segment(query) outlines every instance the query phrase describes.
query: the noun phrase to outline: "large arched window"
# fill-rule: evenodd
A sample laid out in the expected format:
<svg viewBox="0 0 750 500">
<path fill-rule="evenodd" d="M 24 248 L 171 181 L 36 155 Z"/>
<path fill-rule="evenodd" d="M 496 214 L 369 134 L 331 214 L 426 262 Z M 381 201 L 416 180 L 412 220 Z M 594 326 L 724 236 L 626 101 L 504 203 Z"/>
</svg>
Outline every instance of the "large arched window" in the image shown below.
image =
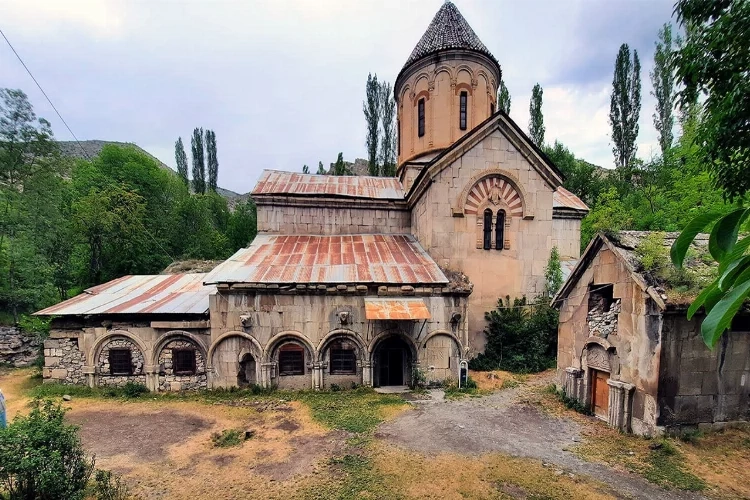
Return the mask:
<svg viewBox="0 0 750 500">
<path fill-rule="evenodd" d="M 504 210 L 502 209 L 498 211 L 496 220 L 495 235 L 496 242 L 495 247 L 498 250 L 502 250 L 504 245 L 504 235 L 505 219 L 506 215 Z"/>
<path fill-rule="evenodd" d="M 483 248 L 488 251 L 491 247 L 492 231 L 492 211 L 488 208 L 484 211 L 483 240 Z"/>
</svg>

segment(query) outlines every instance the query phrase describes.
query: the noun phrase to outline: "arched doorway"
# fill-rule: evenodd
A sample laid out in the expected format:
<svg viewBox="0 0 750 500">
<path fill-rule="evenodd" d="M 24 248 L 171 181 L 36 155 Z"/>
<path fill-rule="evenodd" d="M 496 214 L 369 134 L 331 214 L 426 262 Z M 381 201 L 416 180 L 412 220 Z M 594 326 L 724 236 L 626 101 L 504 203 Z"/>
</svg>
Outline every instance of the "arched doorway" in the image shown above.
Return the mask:
<svg viewBox="0 0 750 500">
<path fill-rule="evenodd" d="M 398 336 L 392 336 L 381 341 L 377 346 L 374 352 L 374 384 L 376 387 L 381 386 L 402 386 L 409 385 L 411 376 L 412 355 L 409 347 L 405 341 Z"/>
<path fill-rule="evenodd" d="M 246 353 L 241 357 L 239 364 L 239 371 L 237 377 L 238 386 L 243 387 L 257 384 L 256 365 L 256 361 L 252 354 Z"/>
</svg>

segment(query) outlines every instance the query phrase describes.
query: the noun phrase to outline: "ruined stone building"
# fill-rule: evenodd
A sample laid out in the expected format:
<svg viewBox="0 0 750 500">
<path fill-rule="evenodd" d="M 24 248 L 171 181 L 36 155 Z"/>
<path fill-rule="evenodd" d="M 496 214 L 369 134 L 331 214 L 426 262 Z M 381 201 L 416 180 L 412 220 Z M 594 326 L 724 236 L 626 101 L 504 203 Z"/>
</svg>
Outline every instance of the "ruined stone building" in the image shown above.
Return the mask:
<svg viewBox="0 0 750 500">
<path fill-rule="evenodd" d="M 407 385 L 415 375 L 434 381 L 458 377 L 460 364 L 483 348 L 484 313 L 496 306 L 499 297 L 535 296 L 544 290 L 544 269 L 553 245 L 567 258 L 579 257 L 580 222 L 589 209 L 574 195 L 562 188 L 562 174 L 509 116 L 495 109 L 501 66 L 451 2 L 443 4 L 398 75 L 394 88 L 397 105 L 398 159 L 397 178 L 315 175 L 266 170 L 251 194 L 258 209 L 258 237 L 206 275 L 130 276 L 102 285 L 38 314 L 56 315 L 46 351 L 44 378 L 91 385 L 143 380 L 152 390 L 231 386 L 249 384 L 295 388 L 365 385 Z"/>
<path fill-rule="evenodd" d="M 706 346 L 699 330 L 704 314 L 698 313 L 689 321 L 685 313 L 694 295 L 657 279 L 643 267 L 638 249 L 649 232 L 623 231 L 613 236 L 598 235 L 589 245 L 569 278 L 554 299 L 560 311 L 557 365 L 560 385 L 568 395 L 574 397 L 611 425 L 624 431 L 653 436 L 665 430 L 684 428 L 690 429 L 750 420 L 750 315 L 740 314 L 713 351 Z M 695 254 L 706 253 L 707 235 L 697 237 L 694 247 Z M 663 239 L 665 257 L 677 233 L 666 233 Z M 698 258 L 693 266 L 707 265 Z"/>
</svg>

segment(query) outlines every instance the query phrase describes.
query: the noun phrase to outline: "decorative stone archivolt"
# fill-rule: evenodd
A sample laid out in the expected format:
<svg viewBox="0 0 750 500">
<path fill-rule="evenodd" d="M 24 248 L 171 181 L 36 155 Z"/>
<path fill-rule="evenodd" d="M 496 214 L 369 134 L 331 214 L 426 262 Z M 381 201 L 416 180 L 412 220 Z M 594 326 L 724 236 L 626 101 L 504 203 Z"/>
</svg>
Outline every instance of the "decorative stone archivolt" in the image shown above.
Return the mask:
<svg viewBox="0 0 750 500">
<path fill-rule="evenodd" d="M 456 335 L 446 330 L 436 330 L 429 333 L 421 342 L 421 346 L 426 346 L 427 342 L 432 338 L 438 336 L 445 336 L 449 338 L 454 342 L 459 354 L 462 359 L 466 357 L 466 353 L 464 349 L 462 344 Z"/>
<path fill-rule="evenodd" d="M 495 205 L 506 209 L 508 218 L 513 217 L 521 217 L 532 220 L 534 216 L 526 201 L 527 196 L 525 191 L 516 178 L 511 173 L 499 168 L 491 168 L 482 171 L 471 178 L 453 205 L 453 217 L 462 217 L 466 214 L 476 215 L 481 205 Z"/>
<path fill-rule="evenodd" d="M 588 368 L 592 368 L 610 373 L 611 371 L 611 367 L 609 358 L 609 354 L 600 344 L 589 344 L 586 349 L 586 360 Z"/>
<path fill-rule="evenodd" d="M 326 355 L 326 350 L 331 343 L 337 340 L 344 340 L 352 342 L 356 345 L 357 355 L 364 362 L 366 358 L 365 355 L 367 349 L 364 343 L 357 333 L 353 331 L 344 329 L 338 329 L 330 332 L 324 337 L 318 345 L 317 352 L 317 361 L 322 362 Z"/>
</svg>

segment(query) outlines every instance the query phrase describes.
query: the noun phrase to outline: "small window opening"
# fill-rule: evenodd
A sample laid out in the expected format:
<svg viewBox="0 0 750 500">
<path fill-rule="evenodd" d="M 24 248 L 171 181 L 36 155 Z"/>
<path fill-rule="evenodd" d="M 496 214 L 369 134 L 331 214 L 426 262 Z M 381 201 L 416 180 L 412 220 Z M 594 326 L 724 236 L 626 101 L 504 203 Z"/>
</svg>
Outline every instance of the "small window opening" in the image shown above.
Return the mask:
<svg viewBox="0 0 750 500">
<path fill-rule="evenodd" d="M 288 344 L 280 348 L 279 357 L 279 373 L 281 376 L 300 375 L 304 375 L 304 349 L 300 346 L 293 344 Z"/>
<path fill-rule="evenodd" d="M 613 284 L 591 284 L 589 287 L 589 295 L 588 308 L 589 312 L 596 310 L 603 312 L 609 312 L 611 306 L 614 300 L 613 295 Z"/>
<path fill-rule="evenodd" d="M 133 371 L 132 362 L 132 354 L 130 349 L 110 349 L 109 354 L 110 375 L 132 375 Z"/>
<path fill-rule="evenodd" d="M 505 214 L 505 210 L 499 210 L 497 214 L 495 233 L 496 239 L 496 243 L 495 248 L 498 250 L 502 250 L 504 246 L 504 240 Z"/>
<path fill-rule="evenodd" d="M 491 248 L 492 232 L 492 212 L 489 208 L 484 211 L 484 220 L 483 235 L 484 237 L 483 242 L 483 246 L 484 250 L 488 250 Z"/>
<path fill-rule="evenodd" d="M 193 375 L 196 371 L 196 357 L 194 349 L 174 349 L 172 352 L 172 359 L 175 375 Z"/>
<path fill-rule="evenodd" d="M 463 91 L 460 94 L 460 121 L 459 125 L 461 130 L 466 130 L 467 126 L 467 100 L 468 96 L 467 92 Z"/>
<path fill-rule="evenodd" d="M 330 374 L 356 374 L 356 354 L 353 348 L 345 342 L 340 342 L 331 347 L 330 354 Z"/>
<path fill-rule="evenodd" d="M 425 133 L 425 102 L 424 97 L 418 101 L 418 136 L 423 137 Z"/>
</svg>

